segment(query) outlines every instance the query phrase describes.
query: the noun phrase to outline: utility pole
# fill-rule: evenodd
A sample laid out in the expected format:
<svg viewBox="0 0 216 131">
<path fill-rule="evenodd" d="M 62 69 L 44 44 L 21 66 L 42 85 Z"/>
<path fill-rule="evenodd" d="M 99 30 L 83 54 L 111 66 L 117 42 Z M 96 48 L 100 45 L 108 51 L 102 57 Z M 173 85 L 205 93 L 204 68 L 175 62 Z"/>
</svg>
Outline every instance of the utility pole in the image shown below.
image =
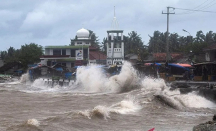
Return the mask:
<svg viewBox="0 0 216 131">
<path fill-rule="evenodd" d="M 176 8 L 170 7 L 167 7 L 167 13 L 164 13 L 162 10 L 162 14 L 167 14 L 167 31 L 166 38 L 167 36 L 166 41 L 166 60 L 167 64 L 170 58 L 169 49 L 169 14 L 176 14 L 174 13 L 170 13 L 169 10 L 171 8 L 174 10 Z"/>
</svg>

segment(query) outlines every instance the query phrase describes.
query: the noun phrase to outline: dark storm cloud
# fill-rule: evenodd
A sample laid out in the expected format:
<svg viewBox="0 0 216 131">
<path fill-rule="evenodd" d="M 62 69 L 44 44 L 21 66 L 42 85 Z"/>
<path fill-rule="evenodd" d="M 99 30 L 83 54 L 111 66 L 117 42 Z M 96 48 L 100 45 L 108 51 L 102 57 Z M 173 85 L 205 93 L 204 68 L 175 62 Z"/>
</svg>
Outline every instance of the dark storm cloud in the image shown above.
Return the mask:
<svg viewBox="0 0 216 131">
<path fill-rule="evenodd" d="M 187 8 L 191 9 L 203 3 L 205 0 L 200 1 L 190 0 L 191 1 L 183 0 L 147 0 L 143 1 L 137 0 L 132 1 L 130 0 L 111 0 L 107 1 L 103 0 L 100 1 L 96 0 L 81 0 L 77 1 L 65 0 L 60 1 L 54 0 L 15 0 L 9 0 L 5 1 L 0 1 L 0 42 L 1 46 L 0 50 L 8 49 L 11 46 L 18 48 L 25 43 L 34 42 L 42 46 L 51 45 L 66 45 L 70 44 L 70 39 L 75 37 L 77 30 L 83 27 L 94 31 L 101 41 L 106 35 L 106 31 L 110 29 L 114 13 L 113 8 L 116 5 L 116 16 L 119 23 L 119 28 L 124 30 L 125 35 L 131 31 L 137 31 L 145 42 L 146 45 L 149 39 L 148 35 L 152 35 L 154 31 L 158 30 L 162 32 L 166 32 L 166 15 L 162 15 L 162 11 L 166 12 L 166 7 L 169 6 Z M 188 30 L 194 36 L 198 30 L 203 30 L 205 33 L 210 30 L 215 30 L 213 26 L 214 24 L 214 19 L 213 14 L 197 12 L 197 13 L 178 15 L 180 13 L 185 13 L 185 11 L 174 9 L 175 15 L 170 15 L 170 31 L 171 33 L 175 32 L 184 36 L 188 35 L 187 33 L 182 31 L 182 29 Z M 207 9 L 210 10 L 214 9 L 214 6 Z"/>
</svg>

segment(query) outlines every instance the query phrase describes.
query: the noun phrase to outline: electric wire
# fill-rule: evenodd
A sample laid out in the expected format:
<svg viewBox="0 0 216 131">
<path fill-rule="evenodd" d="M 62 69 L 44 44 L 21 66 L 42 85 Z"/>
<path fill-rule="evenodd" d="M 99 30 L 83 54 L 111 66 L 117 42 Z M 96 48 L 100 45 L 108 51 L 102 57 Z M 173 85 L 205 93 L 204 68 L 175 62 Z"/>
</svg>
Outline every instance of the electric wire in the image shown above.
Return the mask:
<svg viewBox="0 0 216 131">
<path fill-rule="evenodd" d="M 211 11 L 207 11 L 203 10 L 206 9 L 210 7 L 211 7 L 216 4 L 216 3 L 215 0 L 213 0 L 208 3 L 205 3 L 209 0 L 204 1 L 202 4 L 201 4 L 192 9 L 186 9 L 180 8 L 176 8 L 174 9 L 188 10 L 186 12 L 178 13 L 176 13 L 177 15 L 190 14 L 197 12 L 202 12 L 215 13 L 215 12 Z M 214 1 L 215 3 L 213 3 Z M 202 6 L 203 5 L 205 6 Z M 201 8 L 198 8 L 199 7 Z"/>
</svg>

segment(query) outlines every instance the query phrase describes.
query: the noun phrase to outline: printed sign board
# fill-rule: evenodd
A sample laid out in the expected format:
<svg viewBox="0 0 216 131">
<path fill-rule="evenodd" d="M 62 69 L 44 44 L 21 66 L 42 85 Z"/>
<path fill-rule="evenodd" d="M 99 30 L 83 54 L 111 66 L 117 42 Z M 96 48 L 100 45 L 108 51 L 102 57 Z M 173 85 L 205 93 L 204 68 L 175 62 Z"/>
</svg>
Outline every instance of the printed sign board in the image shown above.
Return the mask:
<svg viewBox="0 0 216 131">
<path fill-rule="evenodd" d="M 76 50 L 76 60 L 83 60 L 83 50 Z"/>
</svg>

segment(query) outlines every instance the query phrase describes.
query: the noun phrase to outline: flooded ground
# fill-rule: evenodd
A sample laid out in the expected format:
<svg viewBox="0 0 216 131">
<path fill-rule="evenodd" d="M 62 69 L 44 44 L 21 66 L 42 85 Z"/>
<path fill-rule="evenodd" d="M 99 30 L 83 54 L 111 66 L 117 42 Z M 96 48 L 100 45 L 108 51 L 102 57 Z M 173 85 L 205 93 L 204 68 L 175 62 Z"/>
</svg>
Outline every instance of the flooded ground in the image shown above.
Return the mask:
<svg viewBox="0 0 216 131">
<path fill-rule="evenodd" d="M 0 83 L 0 106 L 0 131 L 15 131 L 79 131 L 83 130 L 92 131 L 102 130 L 141 131 L 146 131 L 155 127 L 155 131 L 191 131 L 194 126 L 207 121 L 212 120 L 212 118 L 215 113 L 216 105 L 212 102 L 200 96 L 195 92 L 191 92 L 187 94 L 180 94 L 179 90 L 174 90 L 170 91 L 169 88 L 162 79 L 155 79 L 144 77 L 145 78 L 139 77 L 139 72 L 133 69 L 130 63 L 125 63 L 120 74 L 109 78 L 106 77 L 101 70 L 93 67 L 88 69 L 84 68 L 77 69 L 77 80 L 68 85 L 62 86 L 55 85 L 52 87 L 46 84 L 43 79 L 36 79 L 33 83 L 29 82 L 26 74 L 20 79 L 13 82 Z"/>
</svg>

